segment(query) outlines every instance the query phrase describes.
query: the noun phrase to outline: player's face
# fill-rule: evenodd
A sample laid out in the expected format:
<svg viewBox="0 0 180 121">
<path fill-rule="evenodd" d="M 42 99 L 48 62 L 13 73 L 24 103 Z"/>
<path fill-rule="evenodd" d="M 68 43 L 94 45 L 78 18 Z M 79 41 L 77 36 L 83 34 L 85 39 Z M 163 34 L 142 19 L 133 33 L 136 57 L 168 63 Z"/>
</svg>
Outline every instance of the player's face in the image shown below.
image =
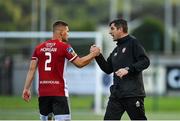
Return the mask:
<svg viewBox="0 0 180 121">
<path fill-rule="evenodd" d="M 62 40 L 63 42 L 67 42 L 68 41 L 69 29 L 67 25 L 66 27 L 64 27 L 62 34 Z"/>
<path fill-rule="evenodd" d="M 120 38 L 121 38 L 122 28 L 120 28 L 118 29 L 114 24 L 113 22 L 110 27 L 110 29 L 109 33 L 113 38 L 114 41 Z"/>
</svg>

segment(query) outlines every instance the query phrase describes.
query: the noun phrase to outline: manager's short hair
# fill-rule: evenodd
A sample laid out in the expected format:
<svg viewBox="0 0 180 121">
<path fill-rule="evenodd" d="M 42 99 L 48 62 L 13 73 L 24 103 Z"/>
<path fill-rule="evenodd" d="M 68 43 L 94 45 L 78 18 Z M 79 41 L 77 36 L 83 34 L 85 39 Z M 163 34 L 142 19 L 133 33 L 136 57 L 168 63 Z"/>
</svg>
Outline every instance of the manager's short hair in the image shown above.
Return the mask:
<svg viewBox="0 0 180 121">
<path fill-rule="evenodd" d="M 116 19 L 112 21 L 109 23 L 109 26 L 112 26 L 110 25 L 114 23 L 115 27 L 118 28 L 122 27 L 123 28 L 123 32 L 127 33 L 128 32 L 128 28 L 127 21 L 123 19 Z"/>
</svg>

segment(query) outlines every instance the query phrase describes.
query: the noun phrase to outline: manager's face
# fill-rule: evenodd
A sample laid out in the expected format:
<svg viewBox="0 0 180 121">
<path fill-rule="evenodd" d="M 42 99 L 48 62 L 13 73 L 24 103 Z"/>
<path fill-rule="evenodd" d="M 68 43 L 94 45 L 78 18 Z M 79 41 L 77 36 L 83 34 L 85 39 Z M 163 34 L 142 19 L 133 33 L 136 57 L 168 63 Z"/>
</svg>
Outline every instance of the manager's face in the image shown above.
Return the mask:
<svg viewBox="0 0 180 121">
<path fill-rule="evenodd" d="M 116 40 L 121 38 L 122 28 L 121 27 L 119 28 L 116 27 L 114 23 L 113 22 L 110 26 L 110 30 L 109 33 L 113 38 L 114 41 L 116 41 Z"/>
</svg>

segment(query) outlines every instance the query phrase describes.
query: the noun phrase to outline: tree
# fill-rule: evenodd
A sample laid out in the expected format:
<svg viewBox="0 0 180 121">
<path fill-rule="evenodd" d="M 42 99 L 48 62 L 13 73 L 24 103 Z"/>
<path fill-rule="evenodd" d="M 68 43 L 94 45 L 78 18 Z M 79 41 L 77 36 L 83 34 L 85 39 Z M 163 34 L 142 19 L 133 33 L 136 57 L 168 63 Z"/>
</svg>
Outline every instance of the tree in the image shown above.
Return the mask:
<svg viewBox="0 0 180 121">
<path fill-rule="evenodd" d="M 154 17 L 150 16 L 146 17 L 145 17 L 143 21 L 142 25 L 141 25 L 135 29 L 133 30 L 132 34 L 140 40 L 140 41 L 146 49 L 147 51 L 152 52 L 163 52 L 164 40 L 164 31 L 163 22 L 160 20 Z"/>
</svg>

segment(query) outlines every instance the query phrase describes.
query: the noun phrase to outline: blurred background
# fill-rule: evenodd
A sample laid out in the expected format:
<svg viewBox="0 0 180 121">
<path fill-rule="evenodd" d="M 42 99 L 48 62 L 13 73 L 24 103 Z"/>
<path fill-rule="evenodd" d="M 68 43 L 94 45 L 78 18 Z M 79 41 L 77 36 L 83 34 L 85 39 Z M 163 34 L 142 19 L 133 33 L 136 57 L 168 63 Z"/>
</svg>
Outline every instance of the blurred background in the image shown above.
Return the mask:
<svg viewBox="0 0 180 121">
<path fill-rule="evenodd" d="M 145 102 L 145 109 L 149 120 L 179 120 L 180 106 L 180 21 L 180 0 L 0 0 L 0 120 L 22 119 L 26 120 L 39 119 L 38 105 L 37 100 L 37 74 L 32 89 L 33 95 L 31 103 L 25 103 L 21 98 L 21 96 L 31 56 L 35 46 L 45 40 L 51 38 L 51 27 L 53 22 L 57 20 L 64 20 L 69 24 L 70 32 L 70 36 L 69 41 L 79 56 L 83 56 L 87 54 L 91 45 L 95 43 L 102 48 L 102 52 L 106 59 L 116 45 L 108 33 L 109 32 L 108 23 L 115 18 L 123 18 L 128 21 L 129 33 L 137 38 L 142 44 L 146 50 L 151 61 L 150 67 L 144 71 L 144 83 L 147 95 Z M 112 75 L 107 75 L 101 71 L 94 61 L 90 65 L 82 69 L 78 69 L 68 62 L 66 73 L 65 74 L 69 88 L 72 117 L 73 120 L 102 120 L 106 106 L 109 94 L 109 87 L 112 83 Z M 129 119 L 126 113 L 122 119 Z"/>
</svg>

